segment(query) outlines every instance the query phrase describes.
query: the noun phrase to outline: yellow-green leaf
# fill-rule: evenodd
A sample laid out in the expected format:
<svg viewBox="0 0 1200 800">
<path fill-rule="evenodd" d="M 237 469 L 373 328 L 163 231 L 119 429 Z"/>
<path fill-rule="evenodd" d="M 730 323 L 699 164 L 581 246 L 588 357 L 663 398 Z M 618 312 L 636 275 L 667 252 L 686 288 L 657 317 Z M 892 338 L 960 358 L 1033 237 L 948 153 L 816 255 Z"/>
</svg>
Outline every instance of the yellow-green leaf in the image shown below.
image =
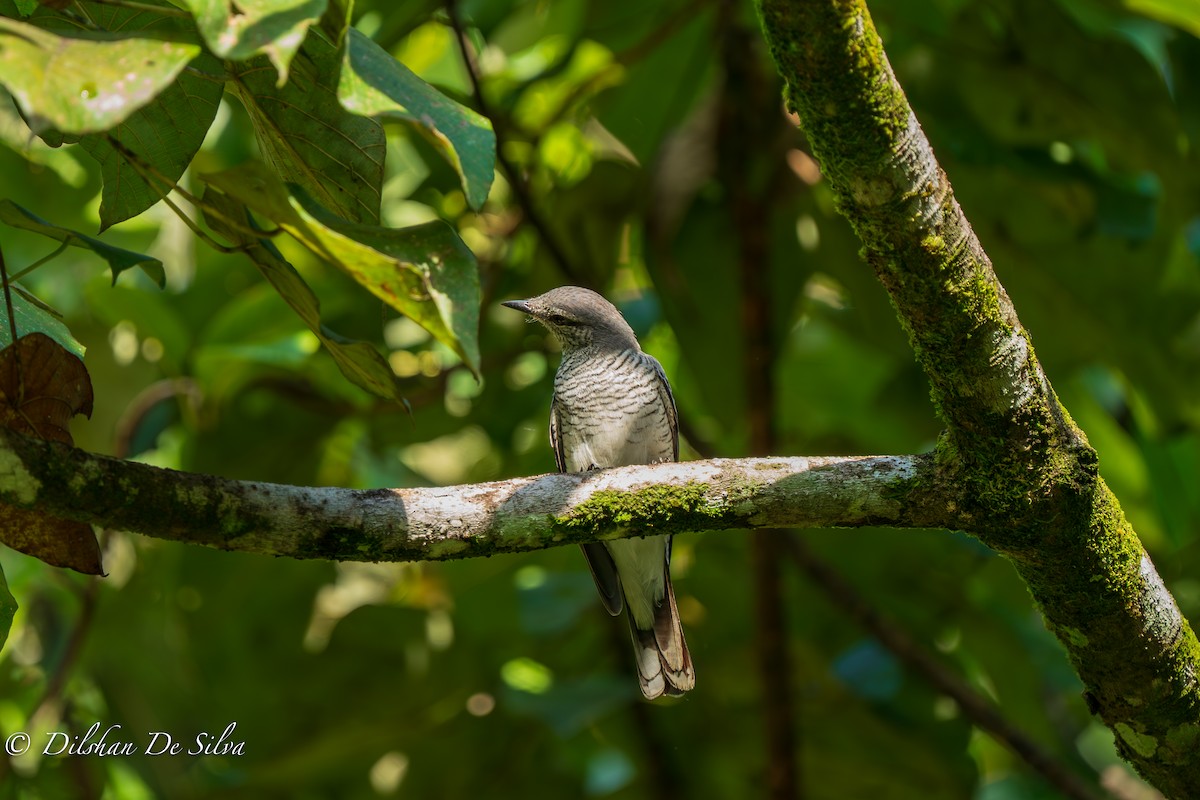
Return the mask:
<svg viewBox="0 0 1200 800">
<path fill-rule="evenodd" d="M 371 343 L 347 339 L 322 324 L 319 299 L 294 267 L 288 263 L 268 239 L 256 237 L 249 232 L 253 224 L 244 206 L 233 198 L 209 189 L 204 195 L 205 217 L 214 231 L 239 244 L 279 294 L 322 342 L 345 377 L 359 387 L 374 394 L 407 405 L 400 381 L 383 355 Z M 234 219 L 239 223 L 238 227 L 230 224 Z"/>
<path fill-rule="evenodd" d="M 250 116 L 263 157 L 284 180 L 297 183 L 318 202 L 343 217 L 357 222 L 378 223 L 387 140 L 381 123 L 349 112 L 340 105 L 335 91 L 341 54 L 320 30 L 313 31 L 292 64 L 290 82 L 277 88 L 263 58 L 230 64 L 231 86 Z"/>
<path fill-rule="evenodd" d="M 479 359 L 477 334 L 480 293 L 477 267 L 473 254 L 447 224 L 438 221 L 401 230 L 349 223 L 334 217 L 295 186 L 286 186 L 262 164 L 253 163 L 219 173 L 200 176 L 205 182 L 248 207 L 251 211 L 273 222 L 315 254 L 338 267 L 393 308 L 417 322 L 439 340 L 457 353 L 472 371 L 478 373 Z"/>
<path fill-rule="evenodd" d="M 197 44 L 162 39 L 131 37 L 89 38 L 62 36 L 16 20 L 0 17 L 0 80 L 12 94 L 35 132 L 47 125 L 67 134 L 100 132 L 113 128 L 152 100 L 176 79 L 187 63 L 202 51 Z"/>
<path fill-rule="evenodd" d="M 327 0 L 236 0 L 183 0 L 195 17 L 198 27 L 210 50 L 220 57 L 233 60 L 245 60 L 261 54 L 268 57 L 277 72 L 276 86 L 283 86 L 287 81 L 291 61 L 303 43 L 308 29 L 320 19 L 327 6 Z"/>
<path fill-rule="evenodd" d="M 346 46 L 337 90 L 342 106 L 356 114 L 409 124 L 426 137 L 459 174 L 467 200 L 472 208 L 479 209 L 486 200 L 494 177 L 495 136 L 489 120 L 452 100 L 425 82 L 357 29 L 350 29 L 346 38 Z"/>
<path fill-rule="evenodd" d="M 1145 16 L 1177 27 L 1195 36 L 1200 36 L 1200 7 L 1195 0 L 1125 0 L 1125 6 L 1131 10 Z"/>
<path fill-rule="evenodd" d="M 35 232 L 72 246 L 91 250 L 106 261 L 109 265 L 114 283 L 121 272 L 134 267 L 139 267 L 162 288 L 165 284 L 165 271 L 161 261 L 153 257 L 109 245 L 101 240 L 48 222 L 8 199 L 0 201 L 0 221 L 13 227 Z"/>
</svg>

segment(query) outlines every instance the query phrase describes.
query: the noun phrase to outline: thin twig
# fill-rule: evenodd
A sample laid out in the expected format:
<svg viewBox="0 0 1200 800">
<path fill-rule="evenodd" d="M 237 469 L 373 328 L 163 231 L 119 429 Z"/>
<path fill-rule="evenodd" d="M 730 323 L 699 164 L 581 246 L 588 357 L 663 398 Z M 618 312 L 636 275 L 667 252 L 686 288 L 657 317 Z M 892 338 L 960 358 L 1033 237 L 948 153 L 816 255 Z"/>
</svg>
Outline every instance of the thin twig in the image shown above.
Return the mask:
<svg viewBox="0 0 1200 800">
<path fill-rule="evenodd" d="M 243 252 L 252 245 L 224 245 L 202 230 L 170 197 L 171 191 L 177 192 L 182 198 L 195 207 L 210 213 L 219 218 L 234 229 L 252 236 L 256 239 L 270 238 L 281 233 L 281 229 L 265 230 L 250 228 L 236 220 L 231 220 L 218 210 L 186 190 L 177 182 L 165 176 L 156 168 L 127 147 L 112 135 L 106 135 L 108 142 L 138 173 L 151 186 L 156 180 L 168 189 L 160 194 L 160 198 L 184 223 L 196 236 L 219 252 L 230 254 Z"/>
<path fill-rule="evenodd" d="M 89 2 L 95 4 L 145 12 L 167 17 L 184 18 L 190 19 L 192 15 L 183 10 L 168 6 L 160 6 L 137 2 L 133 0 L 79 0 L 79 2 Z"/>
<path fill-rule="evenodd" d="M 520 171 L 504 154 L 506 127 L 504 120 L 492 112 L 483 94 L 477 66 L 458 13 L 456 0 L 445 0 L 445 7 L 472 87 L 472 91 L 479 113 L 490 120 L 496 137 L 496 160 L 510 185 L 512 192 L 530 225 L 534 228 L 551 258 L 562 273 L 572 282 L 581 285 L 588 285 L 586 277 L 571 263 L 550 227 L 538 209 Z"/>
<path fill-rule="evenodd" d="M 0 279 L 3 283 L 3 291 L 7 312 L 11 338 L 10 344 L 14 346 L 17 341 L 17 332 L 11 295 L 11 283 L 7 273 L 7 269 L 2 250 L 0 250 Z M 20 373 L 19 358 L 17 365 L 18 376 Z M 14 357 L 17 353 L 14 347 Z"/>
<path fill-rule="evenodd" d="M 12 284 L 8 276 L 6 262 L 0 249 L 0 278 L 3 284 L 3 290 L 11 338 L 10 344 L 16 387 L 15 396 L 6 398 L 9 404 L 31 429 L 37 431 L 38 427 L 29 417 L 25 408 L 25 394 L 24 373 L 21 361 L 21 352 L 18 346 L 18 334 L 12 301 Z"/>
<path fill-rule="evenodd" d="M 567 96 L 559 106 L 558 110 L 547 117 L 552 121 L 561 120 L 574 105 L 578 101 L 595 87 L 602 84 L 645 58 L 686 24 L 696 19 L 701 12 L 701 8 L 712 0 L 694 0 L 694 2 L 686 3 L 667 16 L 660 24 L 635 44 L 615 56 L 613 62 L 576 86 Z"/>
<path fill-rule="evenodd" d="M 759 675 L 761 707 L 766 737 L 766 795 L 776 800 L 787 800 L 804 797 L 804 792 L 800 777 L 798 723 L 795 694 L 793 690 L 794 670 L 788 644 L 786 611 L 779 555 L 779 536 L 784 532 L 776 530 L 764 530 L 749 540 L 755 622 L 755 651 Z"/>
<path fill-rule="evenodd" d="M 6 281 L 14 283 L 32 272 L 41 266 L 55 258 L 67 248 L 74 237 L 69 233 L 56 249 L 50 253 L 17 273 L 6 279 Z"/>
<path fill-rule="evenodd" d="M 88 580 L 81 593 L 81 609 L 73 627 L 64 652 L 56 665 L 47 682 L 45 690 L 29 717 L 33 719 L 40 717 L 44 709 L 60 698 L 84 644 L 94 619 L 100 583 L 97 578 L 93 577 Z"/>
<path fill-rule="evenodd" d="M 1011 750 L 1065 796 L 1074 800 L 1095 800 L 1098 796 L 1092 788 L 1003 716 L 999 709 L 938 661 L 891 620 L 879 612 L 847 581 L 831 566 L 812 553 L 800 537 L 790 533 L 784 541 L 785 551 L 797 568 L 842 611 L 869 633 L 901 662 L 941 692 L 953 699 L 967 718 Z"/>
</svg>

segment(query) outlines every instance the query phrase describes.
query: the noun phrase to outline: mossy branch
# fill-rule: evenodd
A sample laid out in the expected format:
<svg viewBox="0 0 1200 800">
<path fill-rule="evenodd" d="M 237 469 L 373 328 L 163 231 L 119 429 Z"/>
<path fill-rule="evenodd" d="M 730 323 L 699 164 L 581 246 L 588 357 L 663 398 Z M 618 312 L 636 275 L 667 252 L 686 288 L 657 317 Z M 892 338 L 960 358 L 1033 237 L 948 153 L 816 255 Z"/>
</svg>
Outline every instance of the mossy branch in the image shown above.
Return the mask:
<svg viewBox="0 0 1200 800">
<path fill-rule="evenodd" d="M 1200 797 L 1200 646 L 1097 469 L 1097 455 L 1057 399 L 1035 355 L 1032 342 L 957 201 L 893 73 L 863 0 L 757 0 L 766 40 L 786 85 L 787 102 L 797 113 L 842 211 L 863 241 L 866 259 L 886 288 L 933 390 L 931 394 L 947 428 L 936 453 L 941 474 L 953 479 L 960 525 L 1013 561 L 1086 686 L 1089 705 L 1115 733 L 1118 750 L 1169 798 Z"/>
<path fill-rule="evenodd" d="M 943 527 L 951 523 L 932 486 L 934 461 L 928 456 L 723 459 L 539 476 L 455 487 L 360 490 L 279 485 L 169 470 L 94 454 L 0 428 L 0 502 L 101 526 L 222 549 L 281 556 L 349 561 L 444 560 L 524 551 L 638 534 L 745 528 L 890 526 L 903 527 Z"/>
</svg>

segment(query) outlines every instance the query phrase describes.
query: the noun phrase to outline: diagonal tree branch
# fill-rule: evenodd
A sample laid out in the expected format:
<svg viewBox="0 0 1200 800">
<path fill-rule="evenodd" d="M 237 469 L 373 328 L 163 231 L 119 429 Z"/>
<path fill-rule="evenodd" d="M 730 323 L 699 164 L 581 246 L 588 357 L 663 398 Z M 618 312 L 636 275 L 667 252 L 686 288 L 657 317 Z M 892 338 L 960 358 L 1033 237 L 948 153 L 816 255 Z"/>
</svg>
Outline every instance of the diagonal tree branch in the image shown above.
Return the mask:
<svg viewBox="0 0 1200 800">
<path fill-rule="evenodd" d="M 94 454 L 0 429 L 0 502 L 158 538 L 268 555 L 358 561 L 444 560 L 532 550 L 625 535 L 630 528 L 645 533 L 748 528 L 889 525 L 899 527 L 945 527 L 951 523 L 942 500 L 930 492 L 934 462 L 927 456 L 724 459 L 539 476 L 457 487 L 360 490 L 287 486 L 175 471 Z"/>
<path fill-rule="evenodd" d="M 1036 358 L 1031 341 L 959 205 L 891 69 L 863 0 L 757 0 L 766 39 L 785 83 L 788 102 L 799 117 L 842 211 L 863 241 L 866 258 L 889 293 L 932 388 L 932 396 L 947 427 L 936 454 L 964 528 L 1013 561 L 1086 686 L 1090 706 L 1115 733 L 1118 751 L 1170 798 L 1200 797 L 1200 646 L 1097 469 L 1097 456 L 1060 404 Z"/>
</svg>

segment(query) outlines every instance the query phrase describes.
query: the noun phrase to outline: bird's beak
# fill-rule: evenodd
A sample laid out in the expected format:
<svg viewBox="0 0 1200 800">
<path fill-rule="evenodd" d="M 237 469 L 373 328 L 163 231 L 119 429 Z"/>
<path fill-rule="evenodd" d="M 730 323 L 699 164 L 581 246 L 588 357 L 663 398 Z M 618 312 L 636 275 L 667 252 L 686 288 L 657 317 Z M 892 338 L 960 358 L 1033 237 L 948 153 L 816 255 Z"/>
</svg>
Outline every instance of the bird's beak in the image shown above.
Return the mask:
<svg viewBox="0 0 1200 800">
<path fill-rule="evenodd" d="M 502 301 L 501 305 L 520 311 L 527 314 L 533 314 L 527 300 Z"/>
</svg>

